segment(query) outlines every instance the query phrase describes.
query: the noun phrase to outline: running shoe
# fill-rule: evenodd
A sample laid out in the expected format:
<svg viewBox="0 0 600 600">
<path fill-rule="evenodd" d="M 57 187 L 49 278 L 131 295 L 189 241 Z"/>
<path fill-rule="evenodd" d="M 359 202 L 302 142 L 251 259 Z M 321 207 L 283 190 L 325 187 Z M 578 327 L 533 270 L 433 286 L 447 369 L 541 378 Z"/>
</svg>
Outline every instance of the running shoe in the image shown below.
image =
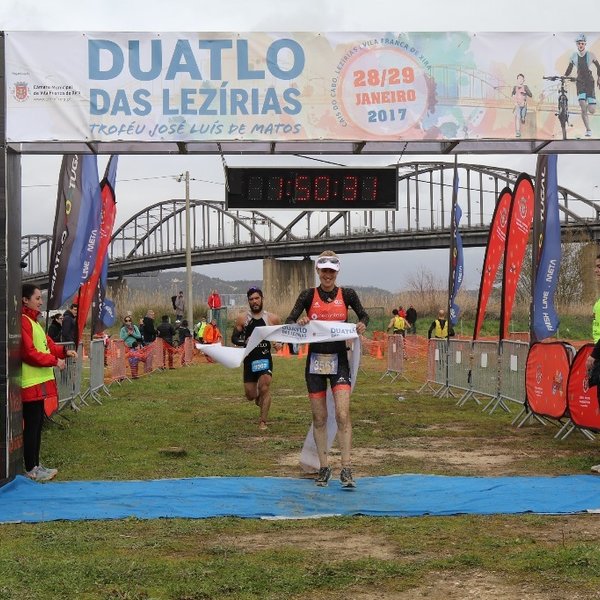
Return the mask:
<svg viewBox="0 0 600 600">
<path fill-rule="evenodd" d="M 48 468 L 40 464 L 38 467 L 38 471 L 42 473 L 47 477 L 48 477 L 48 480 L 53 478 L 57 475 L 58 471 L 58 469 L 52 468 Z"/>
<path fill-rule="evenodd" d="M 316 485 L 323 487 L 327 486 L 332 474 L 331 468 L 328 466 L 320 468 L 316 480 Z"/>
<path fill-rule="evenodd" d="M 591 467 L 591 471 L 594 473 L 596 473 L 600 474 L 600 464 L 599 464 Z"/>
<path fill-rule="evenodd" d="M 588 129 L 585 133 L 585 137 L 591 137 L 592 135 L 592 130 Z"/>
<path fill-rule="evenodd" d="M 343 467 L 340 473 L 340 479 L 342 487 L 348 488 L 352 488 L 357 487 L 350 467 Z"/>
<path fill-rule="evenodd" d="M 266 431 L 268 428 L 268 426 L 266 422 L 261 420 L 259 423 L 259 427 L 258 427 L 260 431 Z"/>
<path fill-rule="evenodd" d="M 39 467 L 35 466 L 31 470 L 24 473 L 25 477 L 26 477 L 34 481 L 38 481 L 38 471 Z"/>
<path fill-rule="evenodd" d="M 39 466 L 36 466 L 31 470 L 25 473 L 25 476 L 34 481 L 40 482 L 44 482 L 49 481 L 57 474 L 55 473 L 53 474 L 49 471 L 47 471 Z"/>
</svg>

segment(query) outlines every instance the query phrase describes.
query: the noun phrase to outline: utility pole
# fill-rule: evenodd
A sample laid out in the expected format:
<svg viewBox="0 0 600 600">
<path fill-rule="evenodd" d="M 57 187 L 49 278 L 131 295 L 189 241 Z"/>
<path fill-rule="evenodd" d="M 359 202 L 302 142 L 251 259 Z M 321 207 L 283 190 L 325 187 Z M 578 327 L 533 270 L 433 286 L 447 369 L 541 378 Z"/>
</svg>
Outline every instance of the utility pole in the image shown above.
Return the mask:
<svg viewBox="0 0 600 600">
<path fill-rule="evenodd" d="M 193 300 L 191 252 L 191 223 L 190 208 L 189 171 L 185 171 L 185 197 L 186 203 L 185 207 L 186 223 L 186 266 L 187 294 L 186 305 L 187 309 L 186 314 L 189 330 L 193 330 L 194 325 L 193 320 Z"/>
</svg>

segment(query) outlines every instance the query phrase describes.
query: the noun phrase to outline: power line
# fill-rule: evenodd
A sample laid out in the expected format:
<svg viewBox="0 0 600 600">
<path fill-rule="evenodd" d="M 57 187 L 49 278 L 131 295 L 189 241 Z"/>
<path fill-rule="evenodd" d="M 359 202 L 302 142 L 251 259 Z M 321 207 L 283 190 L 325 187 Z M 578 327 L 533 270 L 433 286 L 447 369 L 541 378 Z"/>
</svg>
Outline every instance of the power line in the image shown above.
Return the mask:
<svg viewBox="0 0 600 600">
<path fill-rule="evenodd" d="M 117 183 L 134 182 L 139 181 L 143 181 L 165 179 L 172 179 L 176 182 L 179 175 L 171 175 L 159 176 L 145 177 L 125 179 L 117 179 Z M 58 183 L 52 184 L 34 184 L 22 185 L 23 188 L 32 188 L 57 187 Z M 224 186 L 224 182 L 220 182 L 190 177 L 190 181 L 196 181 L 211 184 L 217 185 Z"/>
</svg>

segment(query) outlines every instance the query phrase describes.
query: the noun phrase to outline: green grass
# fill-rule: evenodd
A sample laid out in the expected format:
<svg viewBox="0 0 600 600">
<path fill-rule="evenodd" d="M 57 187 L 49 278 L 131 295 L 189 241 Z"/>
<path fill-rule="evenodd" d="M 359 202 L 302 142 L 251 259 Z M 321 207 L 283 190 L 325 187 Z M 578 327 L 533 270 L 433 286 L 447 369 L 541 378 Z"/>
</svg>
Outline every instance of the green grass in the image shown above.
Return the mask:
<svg viewBox="0 0 600 600">
<path fill-rule="evenodd" d="M 597 598 L 600 581 L 600 530 L 597 515 L 388 518 L 356 517 L 293 521 L 267 521 L 225 518 L 198 520 L 162 519 L 0 525 L 0 600 L 86 599 L 142 600 L 253 599 L 396 598 L 417 588 L 427 594 L 428 586 L 439 584 L 428 596 L 442 598 L 446 579 L 465 583 L 465 594 L 482 577 L 492 586 L 505 586 L 497 597 Z M 111 388 L 111 397 L 60 420 L 63 426 L 52 425 L 44 431 L 42 452 L 45 463 L 60 468 L 59 480 L 136 479 L 222 475 L 301 476 L 296 460 L 311 419 L 304 386 L 302 360 L 276 358 L 270 429 L 266 435 L 258 434 L 258 408 L 243 399 L 241 372 L 210 363 L 156 374 Z M 409 472 L 484 475 L 489 473 L 542 474 L 583 473 L 598 459 L 598 448 L 575 433 L 562 443 L 553 440 L 554 429 L 534 425 L 515 430 L 507 413 L 484 414 L 472 403 L 458 409 L 453 398 L 438 399 L 416 393 L 421 365 L 410 363 L 411 383 L 381 379 L 383 363 L 367 357 L 352 400 L 355 468 L 359 476 Z M 497 466 L 468 462 L 487 451 L 499 457 Z M 185 454 L 174 456 L 160 451 L 169 446 L 183 447 Z M 465 463 L 444 461 L 451 452 L 464 457 Z"/>
</svg>

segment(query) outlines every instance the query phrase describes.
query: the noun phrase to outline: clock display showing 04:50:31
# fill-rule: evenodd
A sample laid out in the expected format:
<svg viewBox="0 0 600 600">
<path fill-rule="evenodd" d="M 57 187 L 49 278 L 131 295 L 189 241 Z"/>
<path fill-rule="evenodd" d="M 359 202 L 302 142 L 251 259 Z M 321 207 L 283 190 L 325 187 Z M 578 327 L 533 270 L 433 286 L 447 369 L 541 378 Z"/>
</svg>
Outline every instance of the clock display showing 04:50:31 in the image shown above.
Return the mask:
<svg viewBox="0 0 600 600">
<path fill-rule="evenodd" d="M 396 210 L 397 206 L 396 168 L 355 168 L 336 167 L 319 169 L 247 168 L 227 168 L 227 184 L 226 203 L 228 209 L 285 209 L 308 210 L 360 210 L 387 209 Z"/>
</svg>

